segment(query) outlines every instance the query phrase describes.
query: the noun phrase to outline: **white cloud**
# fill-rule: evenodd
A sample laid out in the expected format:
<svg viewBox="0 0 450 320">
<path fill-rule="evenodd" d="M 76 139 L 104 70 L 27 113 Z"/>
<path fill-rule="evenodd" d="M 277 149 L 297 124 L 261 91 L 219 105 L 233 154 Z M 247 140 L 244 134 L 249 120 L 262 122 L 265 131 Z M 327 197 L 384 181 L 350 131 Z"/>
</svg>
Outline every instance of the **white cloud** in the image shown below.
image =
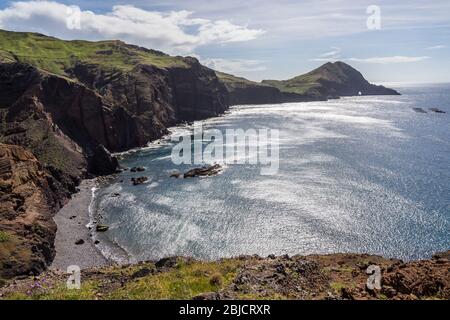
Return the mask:
<svg viewBox="0 0 450 320">
<path fill-rule="evenodd" d="M 428 50 L 437 50 L 446 48 L 449 46 L 443 45 L 434 45 L 436 46 L 432 46 L 425 48 Z"/>
<path fill-rule="evenodd" d="M 321 54 L 320 54 L 318 58 L 310 59 L 310 61 L 321 62 L 331 62 L 341 60 L 340 56 L 341 56 L 342 49 L 341 48 L 332 46 L 331 48 L 330 46 L 330 51 L 325 52 Z"/>
<path fill-rule="evenodd" d="M 365 63 L 380 64 L 388 64 L 405 63 L 418 62 L 426 60 L 431 58 L 428 56 L 418 56 L 414 57 L 402 56 L 391 56 L 387 57 L 382 57 L 360 58 L 354 58 L 344 59 L 347 60 L 357 62 Z"/>
<path fill-rule="evenodd" d="M 263 65 L 264 61 L 257 60 L 235 59 L 210 58 L 202 58 L 197 56 L 201 63 L 213 69 L 227 73 L 235 74 L 245 72 L 255 72 L 264 71 L 268 69 Z"/>
<path fill-rule="evenodd" d="M 14 2 L 8 7 L 0 11 L 0 27 L 10 30 L 19 31 L 35 31 L 66 39 L 88 39 L 92 40 L 111 39 L 119 39 L 130 43 L 174 53 L 184 54 L 193 50 L 199 46 L 217 43 L 243 42 L 255 39 L 265 32 L 260 29 L 252 29 L 248 27 L 234 24 L 227 20 L 216 20 L 193 18 L 193 12 L 184 10 L 180 11 L 160 12 L 143 10 L 130 5 L 115 5 L 110 12 L 100 14 L 89 11 L 80 11 L 80 29 L 67 29 L 67 20 L 69 16 L 70 8 L 79 10 L 79 7 L 67 5 L 50 1 L 29 1 L 27 2 Z"/>
<path fill-rule="evenodd" d="M 331 47 L 332 50 L 324 53 L 319 56 L 326 58 L 324 57 L 338 58 L 341 52 L 341 49 L 338 47 Z"/>
</svg>

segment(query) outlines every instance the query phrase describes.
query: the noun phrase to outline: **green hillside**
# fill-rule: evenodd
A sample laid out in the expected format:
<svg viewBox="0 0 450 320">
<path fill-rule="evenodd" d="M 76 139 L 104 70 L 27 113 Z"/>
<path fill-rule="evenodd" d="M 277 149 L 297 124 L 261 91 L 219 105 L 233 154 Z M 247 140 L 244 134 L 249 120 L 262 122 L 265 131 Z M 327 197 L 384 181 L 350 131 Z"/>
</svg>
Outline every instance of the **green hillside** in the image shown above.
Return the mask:
<svg viewBox="0 0 450 320">
<path fill-rule="evenodd" d="M 98 65 L 104 69 L 127 71 L 131 70 L 136 64 L 148 64 L 163 68 L 174 66 L 186 66 L 181 57 L 173 57 L 160 52 L 126 44 L 121 41 L 104 41 L 94 42 L 77 40 L 71 41 L 65 41 L 39 34 L 34 33 L 12 32 L 0 30 L 0 61 L 16 61 L 29 63 L 43 70 L 60 75 L 66 75 L 66 70 L 78 63 L 93 64 Z"/>
<path fill-rule="evenodd" d="M 264 80 L 263 83 L 277 87 L 280 91 L 285 92 L 301 94 L 320 94 L 323 89 L 325 83 L 329 83 L 342 84 L 349 80 L 351 77 L 358 78 L 359 81 L 364 79 L 361 74 L 347 64 L 340 62 L 336 62 L 334 63 L 327 63 L 320 67 L 310 72 L 285 81 L 269 80 Z M 356 71 L 359 74 L 355 74 Z"/>
</svg>

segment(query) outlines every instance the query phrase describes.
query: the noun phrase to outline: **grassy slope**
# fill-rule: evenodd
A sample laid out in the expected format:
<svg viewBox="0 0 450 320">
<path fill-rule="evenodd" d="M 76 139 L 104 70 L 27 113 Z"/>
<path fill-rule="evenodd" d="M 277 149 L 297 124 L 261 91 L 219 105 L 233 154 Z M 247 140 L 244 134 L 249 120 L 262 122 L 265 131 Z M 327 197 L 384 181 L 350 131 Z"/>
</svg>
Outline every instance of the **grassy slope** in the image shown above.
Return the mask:
<svg viewBox="0 0 450 320">
<path fill-rule="evenodd" d="M 118 267 L 107 267 L 91 276 L 83 278 L 83 284 L 81 290 L 70 290 L 66 288 L 65 276 L 60 279 L 42 277 L 38 286 L 34 286 L 31 290 L 23 288 L 5 296 L 6 299 L 71 300 L 86 299 L 111 299 L 115 300 L 134 299 L 189 299 L 204 292 L 217 292 L 231 283 L 235 276 L 242 262 L 234 259 L 229 259 L 221 262 L 197 262 L 187 263 L 181 260 L 178 262 L 177 266 L 164 272 L 157 272 L 154 263 L 148 263 L 128 266 L 124 268 Z M 130 280 L 135 272 L 147 268 L 151 274 L 134 280 Z"/>
<path fill-rule="evenodd" d="M 104 41 L 94 42 L 77 40 L 71 41 L 66 41 L 34 33 L 11 32 L 0 30 L 0 61 L 17 61 L 29 63 L 43 70 L 59 75 L 66 76 L 65 70 L 73 66 L 78 62 L 90 64 L 95 64 L 105 69 L 125 71 L 129 71 L 137 64 L 149 64 L 163 68 L 173 66 L 186 66 L 181 58 L 169 56 L 160 52 L 149 50 L 126 44 L 120 41 Z"/>
<path fill-rule="evenodd" d="M 41 300 L 54 299 L 112 299 L 116 300 L 137 299 L 191 299 L 201 294 L 218 293 L 224 297 L 239 299 L 406 299 L 450 299 L 450 281 L 448 274 L 450 252 L 446 252 L 433 259 L 406 263 L 396 260 L 375 256 L 356 254 L 313 255 L 305 257 L 281 257 L 262 259 L 254 257 L 224 259 L 213 262 L 205 262 L 182 258 L 177 258 L 172 266 L 158 266 L 158 263 L 147 262 L 128 266 L 112 266 L 83 271 L 81 290 L 71 290 L 66 288 L 67 274 L 61 271 L 48 271 L 38 277 L 6 282 L 3 287 L 0 280 L 0 299 L 37 299 Z M 366 289 L 367 278 L 366 267 L 375 264 L 381 268 L 383 276 L 382 290 L 373 291 Z"/>
<path fill-rule="evenodd" d="M 229 90 L 232 90 L 238 88 L 243 88 L 251 86 L 256 86 L 267 87 L 268 85 L 252 81 L 242 77 L 233 76 L 233 75 L 217 71 L 216 70 L 216 74 L 219 80 L 226 85 Z"/>
<path fill-rule="evenodd" d="M 333 63 L 328 63 L 306 74 L 298 76 L 288 80 L 283 81 L 271 80 L 264 80 L 263 83 L 277 87 L 280 91 L 301 94 L 313 94 L 318 92 L 322 86 L 321 81 L 327 81 L 339 83 L 342 83 L 345 78 L 343 71 L 339 64 Z"/>
</svg>

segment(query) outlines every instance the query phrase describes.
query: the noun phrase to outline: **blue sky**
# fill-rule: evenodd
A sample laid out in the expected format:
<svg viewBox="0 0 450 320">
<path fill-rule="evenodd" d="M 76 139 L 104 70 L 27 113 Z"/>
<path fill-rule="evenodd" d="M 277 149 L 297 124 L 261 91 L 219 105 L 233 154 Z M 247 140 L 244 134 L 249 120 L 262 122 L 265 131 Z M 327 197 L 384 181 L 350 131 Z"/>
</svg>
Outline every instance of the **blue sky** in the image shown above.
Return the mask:
<svg viewBox="0 0 450 320">
<path fill-rule="evenodd" d="M 450 0 L 420 1 L 368 1 L 318 0 L 281 0 L 275 1 L 243 0 L 215 1 L 211 0 L 83 1 L 0 1 L 0 29 L 40 32 L 66 39 L 86 39 L 90 40 L 117 39 L 174 54 L 195 56 L 208 66 L 255 80 L 270 79 L 285 79 L 308 71 L 328 61 L 343 60 L 360 70 L 370 81 L 382 83 L 407 83 L 450 82 Z M 375 11 L 366 12 L 370 5 L 376 5 L 380 10 L 380 29 L 370 30 L 367 26 L 367 20 Z M 78 16 L 79 26 L 68 28 L 67 20 Z M 80 15 L 74 16 L 79 8 Z"/>
</svg>

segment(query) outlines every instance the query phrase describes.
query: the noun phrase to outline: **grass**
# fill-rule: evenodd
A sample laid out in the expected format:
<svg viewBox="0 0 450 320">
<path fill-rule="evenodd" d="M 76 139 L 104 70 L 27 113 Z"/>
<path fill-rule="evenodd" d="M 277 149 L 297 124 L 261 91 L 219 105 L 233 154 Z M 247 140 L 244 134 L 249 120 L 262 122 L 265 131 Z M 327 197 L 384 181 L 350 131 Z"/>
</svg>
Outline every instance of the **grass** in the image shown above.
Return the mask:
<svg viewBox="0 0 450 320">
<path fill-rule="evenodd" d="M 5 233 L 7 232 L 1 231 L 0 232 L 0 243 L 2 243 L 6 242 L 10 240 L 10 238 L 9 234 Z"/>
<path fill-rule="evenodd" d="M 138 64 L 148 64 L 163 68 L 174 66 L 187 66 L 180 57 L 173 57 L 157 51 L 140 48 L 136 46 L 128 45 L 120 41 L 115 40 L 94 42 L 77 40 L 71 41 L 65 41 L 39 34 L 34 33 L 12 32 L 0 30 L 0 61 L 16 61 L 29 63 L 43 70 L 62 76 L 67 76 L 66 71 L 78 63 L 92 64 L 96 65 L 105 70 L 131 71 Z"/>
<path fill-rule="evenodd" d="M 226 73 L 216 71 L 216 74 L 219 80 L 231 91 L 232 91 L 237 88 L 241 88 L 259 86 L 265 86 L 267 87 L 269 85 L 251 81 L 247 79 L 241 77 L 237 77 Z"/>
<path fill-rule="evenodd" d="M 231 259 L 220 262 L 188 262 L 180 261 L 176 267 L 164 272 L 156 272 L 147 276 L 126 282 L 122 286 L 118 285 L 111 287 L 111 283 L 120 283 L 120 279 L 129 276 L 144 267 L 140 265 L 135 265 L 124 268 L 118 267 L 111 267 L 101 270 L 102 275 L 97 278 L 90 278 L 83 281 L 83 275 L 81 290 L 68 290 L 64 280 L 44 286 L 27 293 L 23 291 L 11 293 L 3 298 L 7 299 L 24 300 L 30 299 L 37 300 L 82 300 L 105 299 L 119 300 L 138 299 L 148 300 L 153 299 L 189 299 L 202 293 L 211 292 L 216 292 L 230 284 L 235 277 L 240 264 L 238 260 Z M 154 264 L 147 263 L 145 267 L 156 270 Z"/>
<path fill-rule="evenodd" d="M 269 80 L 264 80 L 263 83 L 269 85 L 276 87 L 281 91 L 290 93 L 314 95 L 319 95 L 324 82 L 342 83 L 347 77 L 345 71 L 352 71 L 351 67 L 343 63 L 328 63 L 308 73 L 285 81 Z"/>
</svg>

